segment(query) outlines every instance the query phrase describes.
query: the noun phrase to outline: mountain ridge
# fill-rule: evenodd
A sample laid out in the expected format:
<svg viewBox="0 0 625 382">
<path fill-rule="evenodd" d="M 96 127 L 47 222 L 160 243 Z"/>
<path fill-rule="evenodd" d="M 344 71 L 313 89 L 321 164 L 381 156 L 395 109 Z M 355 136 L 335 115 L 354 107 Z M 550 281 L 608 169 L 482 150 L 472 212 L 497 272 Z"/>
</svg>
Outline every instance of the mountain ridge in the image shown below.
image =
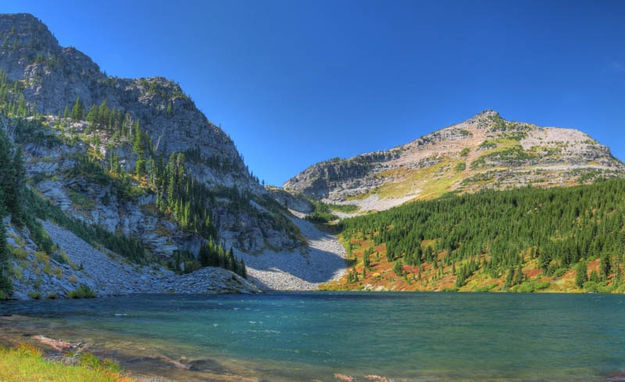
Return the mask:
<svg viewBox="0 0 625 382">
<path fill-rule="evenodd" d="M 585 182 L 587 178 L 625 176 L 625 165 L 611 155 L 609 148 L 598 143 L 588 135 L 578 130 L 539 126 L 524 122 L 505 121 L 496 111 L 486 110 L 465 121 L 444 128 L 390 149 L 357 155 L 347 159 L 334 159 L 314 164 L 284 183 L 284 189 L 293 193 L 301 193 L 311 198 L 331 203 L 354 204 L 362 210 L 383 210 L 413 199 L 432 199 L 446 192 L 472 192 L 487 188 L 503 189 L 532 185 L 547 187 L 570 184 L 578 181 Z"/>
</svg>

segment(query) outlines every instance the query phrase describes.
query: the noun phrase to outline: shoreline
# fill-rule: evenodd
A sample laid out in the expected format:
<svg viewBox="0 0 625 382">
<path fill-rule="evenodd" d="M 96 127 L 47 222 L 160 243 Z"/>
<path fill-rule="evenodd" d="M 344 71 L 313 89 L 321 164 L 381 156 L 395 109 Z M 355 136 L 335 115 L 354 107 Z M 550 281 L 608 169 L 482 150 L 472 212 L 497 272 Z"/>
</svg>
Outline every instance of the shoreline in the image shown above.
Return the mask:
<svg viewBox="0 0 625 382">
<path fill-rule="evenodd" d="M 204 359 L 188 359 L 182 355 L 178 360 L 150 350 L 137 344 L 126 348 L 118 347 L 110 350 L 105 343 L 95 342 L 69 342 L 65 338 L 55 335 L 56 330 L 48 328 L 37 327 L 36 320 L 28 316 L 14 315 L 0 316 L 0 346 L 11 349 L 24 345 L 29 345 L 41 350 L 46 361 L 70 364 L 75 355 L 82 353 L 88 353 L 101 360 L 111 360 L 120 365 L 123 374 L 128 376 L 137 381 L 148 382 L 193 381 L 218 381 L 257 382 L 261 379 L 244 375 L 224 365 L 219 361 L 210 358 Z"/>
<path fill-rule="evenodd" d="M 74 366 L 79 353 L 91 355 L 103 362 L 112 361 L 120 367 L 120 375 L 139 382 L 174 382 L 179 381 L 194 382 L 288 382 L 296 380 L 352 382 L 360 381 L 387 382 L 400 382 L 404 380 L 395 380 L 376 375 L 368 375 L 358 378 L 339 372 L 326 370 L 332 377 L 318 379 L 305 373 L 295 377 L 291 374 L 288 366 L 269 363 L 258 360 L 248 360 L 226 356 L 186 357 L 182 351 L 174 346 L 172 351 L 166 344 L 158 345 L 136 342 L 131 338 L 120 343 L 118 338 L 108 343 L 104 337 L 97 341 L 85 340 L 81 334 L 76 332 L 72 335 L 63 332 L 62 327 L 48 327 L 45 319 L 17 314 L 0 316 L 0 348 L 16 349 L 22 346 L 33 347 L 41 351 L 45 361 Z"/>
<path fill-rule="evenodd" d="M 305 294 L 318 294 L 337 293 L 374 295 L 395 294 L 486 294 L 500 295 L 503 294 L 520 295 L 625 295 L 625 293 L 621 293 L 612 291 L 608 292 L 601 292 L 573 290 L 540 290 L 529 292 L 522 291 L 482 290 L 393 290 L 385 289 L 342 289 L 326 288 L 324 284 L 321 284 L 320 289 L 259 289 L 258 291 L 250 292 L 231 291 L 225 292 L 197 293 L 147 293 L 143 292 L 123 293 L 111 295 L 97 295 L 93 297 L 74 298 L 64 297 L 29 299 L 9 298 L 0 300 L 0 306 L 4 303 L 40 303 L 46 301 L 66 301 L 89 300 L 96 300 L 126 297 L 153 296 L 202 296 L 206 297 L 248 295 L 277 295 L 284 294 L 288 295 Z M 5 314 L 0 311 L 0 318 L 13 316 L 13 314 Z"/>
</svg>

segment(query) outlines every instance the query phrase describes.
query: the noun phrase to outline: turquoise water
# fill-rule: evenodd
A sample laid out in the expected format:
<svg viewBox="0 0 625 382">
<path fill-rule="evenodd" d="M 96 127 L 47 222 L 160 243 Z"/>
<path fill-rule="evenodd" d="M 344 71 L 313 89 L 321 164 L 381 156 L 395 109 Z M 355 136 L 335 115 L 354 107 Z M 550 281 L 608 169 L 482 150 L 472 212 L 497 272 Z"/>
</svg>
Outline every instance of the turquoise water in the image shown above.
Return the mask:
<svg viewBox="0 0 625 382">
<path fill-rule="evenodd" d="M 168 355 L 221 361 L 236 360 L 254 373 L 267 379 L 308 380 L 315 378 L 330 380 L 335 372 L 363 378 L 368 373 L 396 379 L 427 380 L 607 381 L 625 371 L 625 295 L 536 294 L 374 293 L 323 293 L 205 296 L 137 296 L 68 301 L 15 302 L 0 304 L 0 314 L 18 314 L 42 319 L 66 335 L 72 332 L 76 339 L 94 337 L 144 346 L 155 344 L 167 349 Z"/>
</svg>

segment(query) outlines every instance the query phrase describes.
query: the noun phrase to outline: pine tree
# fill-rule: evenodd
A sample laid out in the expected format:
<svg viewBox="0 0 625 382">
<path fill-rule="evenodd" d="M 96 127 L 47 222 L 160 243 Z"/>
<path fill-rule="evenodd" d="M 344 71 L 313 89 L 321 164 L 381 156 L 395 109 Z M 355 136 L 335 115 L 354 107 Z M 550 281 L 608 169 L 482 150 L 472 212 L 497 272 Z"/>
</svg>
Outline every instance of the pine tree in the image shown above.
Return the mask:
<svg viewBox="0 0 625 382">
<path fill-rule="evenodd" d="M 402 276 L 404 273 L 403 268 L 403 264 L 402 260 L 397 260 L 399 261 L 395 262 L 393 269 L 394 273 L 398 276 Z"/>
<path fill-rule="evenodd" d="M 12 285 L 10 277 L 10 270 L 8 248 L 6 238 L 6 232 L 3 221 L 2 204 L 2 194 L 0 190 L 0 300 L 10 297 L 12 289 Z"/>
<path fill-rule="evenodd" d="M 239 265 L 240 271 L 240 276 L 241 276 L 246 279 L 247 279 L 247 271 L 245 263 L 242 257 L 240 261 L 240 267 Z"/>
<path fill-rule="evenodd" d="M 85 118 L 88 123 L 89 123 L 91 127 L 97 127 L 98 125 L 99 114 L 99 109 L 97 106 L 93 105 L 89 110 Z"/>
<path fill-rule="evenodd" d="M 12 215 L 12 221 L 19 227 L 21 227 L 23 223 L 22 208 L 22 199 L 24 188 L 25 170 L 22 155 L 21 147 L 18 147 L 15 152 L 12 162 L 12 172 L 13 178 L 9 189 L 5 197 L 7 206 Z"/>
<path fill-rule="evenodd" d="M 601 278 L 603 281 L 607 280 L 608 276 L 610 275 L 611 267 L 610 260 L 609 256 L 605 255 L 603 255 L 600 260 L 600 274 Z"/>
<path fill-rule="evenodd" d="M 510 287 L 514 285 L 514 268 L 509 268 L 506 279 L 505 284 L 506 287 Z"/>
<path fill-rule="evenodd" d="M 600 277 L 597 271 L 592 271 L 590 275 L 590 276 L 589 280 L 593 282 L 597 282 L 601 281 Z"/>
<path fill-rule="evenodd" d="M 139 156 L 136 161 L 135 164 L 135 175 L 140 178 L 144 177 L 146 173 L 146 161 L 144 157 L 143 156 Z"/>
<path fill-rule="evenodd" d="M 226 264 L 225 268 L 234 272 L 236 272 L 236 266 L 235 268 L 236 261 L 234 257 L 233 250 L 231 247 L 226 256 Z"/>
<path fill-rule="evenodd" d="M 515 273 L 514 279 L 513 281 L 515 285 L 521 284 L 523 281 L 524 275 L 523 277 L 522 267 L 520 263 Z"/>
<path fill-rule="evenodd" d="M 99 105 L 98 110 L 98 118 L 97 122 L 99 127 L 102 128 L 106 128 L 109 124 L 110 109 L 108 107 L 108 103 L 106 99 Z"/>
<path fill-rule="evenodd" d="M 370 255 L 366 250 L 363 256 L 363 269 L 371 270 L 370 258 Z"/>
<path fill-rule="evenodd" d="M 15 174 L 19 173 L 19 169 L 17 173 L 13 167 L 13 160 L 11 160 L 10 153 L 11 146 L 4 129 L 0 128 L 0 174 L 3 175 L 0 179 L 0 299 L 8 298 L 10 296 L 12 287 L 10 277 L 10 267 L 8 256 L 9 256 L 6 238 L 6 232 L 4 224 L 4 217 L 6 212 L 5 207 L 7 200 L 8 193 L 13 192 L 15 188 L 13 183 L 16 179 Z M 12 200 L 15 200 L 16 195 L 12 195 Z M 15 155 L 18 156 L 17 152 Z"/>
<path fill-rule="evenodd" d="M 0 189 L 3 193 L 4 199 L 4 204 L 9 212 L 19 223 L 21 215 L 21 209 L 20 200 L 22 193 L 22 189 L 24 173 L 24 168 L 20 149 L 16 150 L 15 154 L 11 155 L 11 145 L 6 134 L 3 129 L 0 129 L 0 175 Z"/>
<path fill-rule="evenodd" d="M 85 112 L 85 110 L 81 100 L 80 101 L 80 97 L 77 97 L 75 102 L 71 110 L 71 115 L 70 113 L 71 118 L 75 121 L 83 120 Z"/>
<path fill-rule="evenodd" d="M 583 288 L 585 282 L 587 282 L 587 268 L 585 263 L 584 262 L 580 262 L 576 268 L 576 274 L 575 285 L 579 288 Z"/>
<path fill-rule="evenodd" d="M 622 273 L 619 265 L 616 266 L 616 272 L 613 281 L 613 286 L 616 287 L 620 286 L 622 282 Z"/>
</svg>

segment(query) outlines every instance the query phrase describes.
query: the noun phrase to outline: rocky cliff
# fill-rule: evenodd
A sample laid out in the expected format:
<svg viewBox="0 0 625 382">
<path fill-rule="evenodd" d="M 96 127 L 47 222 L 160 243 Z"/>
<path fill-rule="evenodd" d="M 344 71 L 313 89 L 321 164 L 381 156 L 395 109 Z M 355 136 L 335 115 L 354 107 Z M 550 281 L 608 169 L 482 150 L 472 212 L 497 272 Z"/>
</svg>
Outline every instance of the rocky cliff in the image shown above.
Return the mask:
<svg viewBox="0 0 625 382">
<path fill-rule="evenodd" d="M 21 140 L 27 155 L 28 173 L 40 180 L 36 185 L 44 194 L 75 216 L 104 226 L 108 229 L 141 236 L 158 251 L 170 252 L 181 244 L 175 237 L 181 237 L 172 223 L 162 223 L 165 227 L 159 230 L 154 218 L 141 212 L 155 202 L 156 193 L 149 193 L 132 202 L 110 197 L 110 190 L 88 181 L 87 177 L 62 176 L 75 164 L 75 153 L 89 154 L 103 165 L 113 157 L 123 171 L 133 174 L 138 156 L 133 150 L 133 138 L 137 128 L 146 134 L 152 157 L 161 156 L 166 159 L 172 154 L 184 154 L 186 171 L 195 179 L 213 190 L 220 189 L 219 203 L 214 203 L 212 217 L 221 236 L 228 244 L 247 251 L 259 251 L 266 247 L 289 248 L 300 244 L 292 233 L 295 228 L 282 219 L 276 220 L 263 202 L 269 200 L 269 195 L 250 173 L 232 141 L 223 131 L 208 120 L 176 83 L 160 77 L 129 79 L 106 76 L 89 57 L 72 47 L 61 47 L 45 25 L 30 14 L 0 15 L 0 67 L 18 87 L 31 114 L 38 115 L 43 127 L 56 127 L 40 134 L 65 138 L 45 147 L 27 137 Z M 122 126 L 117 130 L 110 124 L 92 122 L 86 112 L 105 110 L 110 119 L 117 115 Z M 71 193 L 86 196 L 88 210 L 76 211 L 70 200 Z M 229 208 L 231 199 L 228 194 L 247 194 L 244 208 Z M 85 110 L 81 120 L 65 118 L 78 101 Z M 197 240 L 186 241 L 184 247 L 197 248 Z M 9 130 L 17 128 L 5 120 L 4 126 Z M 160 231 L 168 235 L 156 235 Z"/>
<path fill-rule="evenodd" d="M 208 183 L 260 190 L 259 185 L 250 175 L 233 142 L 221 129 L 213 124 L 198 110 L 193 102 L 182 90 L 178 84 L 161 77 L 133 79 L 126 79 L 108 76 L 88 57 L 73 47 L 61 47 L 45 25 L 33 16 L 28 14 L 0 15 L 0 69 L 7 73 L 10 79 L 22 81 L 24 98 L 39 113 L 56 115 L 71 107 L 78 97 L 86 108 L 106 102 L 109 109 L 117 109 L 123 114 L 128 113 L 140 122 L 141 128 L 148 132 L 157 149 L 168 155 L 174 152 L 198 152 L 188 164 L 199 179 Z M 227 171 L 219 171 L 220 165 L 209 166 L 205 163 L 215 163 L 227 165 Z"/>
<path fill-rule="evenodd" d="M 385 151 L 363 154 L 347 159 L 334 159 L 313 165 L 284 183 L 284 189 L 293 193 L 302 193 L 312 198 L 332 203 L 354 204 L 360 207 L 360 211 L 386 209 L 412 199 L 432 199 L 446 192 L 471 192 L 488 188 L 499 189 L 529 186 L 545 187 L 583 183 L 602 177 L 625 177 L 625 165 L 611 155 L 609 149 L 582 132 L 577 130 L 538 126 L 530 123 L 506 121 L 496 111 L 488 110 L 465 121 L 434 132 L 406 144 Z"/>
</svg>

